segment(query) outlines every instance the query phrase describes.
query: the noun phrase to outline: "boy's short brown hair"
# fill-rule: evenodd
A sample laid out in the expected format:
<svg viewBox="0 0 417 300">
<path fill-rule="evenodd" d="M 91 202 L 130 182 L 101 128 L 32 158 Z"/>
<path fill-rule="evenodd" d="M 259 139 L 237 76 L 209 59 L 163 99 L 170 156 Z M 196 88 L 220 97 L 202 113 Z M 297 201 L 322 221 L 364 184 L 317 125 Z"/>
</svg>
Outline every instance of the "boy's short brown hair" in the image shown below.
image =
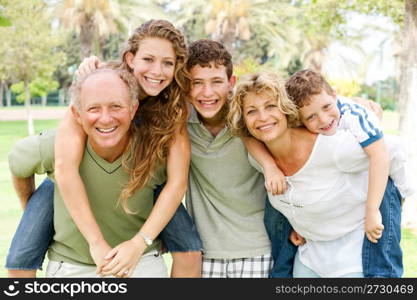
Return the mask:
<svg viewBox="0 0 417 300">
<path fill-rule="evenodd" d="M 287 81 L 285 85 L 286 90 L 288 95 L 291 99 L 299 108 L 304 106 L 308 104 L 311 96 L 319 94 L 324 90 L 328 95 L 335 96 L 336 94 L 329 84 L 321 74 L 310 69 L 306 69 L 297 72 L 292 75 Z"/>
<path fill-rule="evenodd" d="M 202 67 L 210 67 L 210 63 L 214 63 L 216 67 L 221 66 L 225 66 L 228 79 L 230 79 L 233 73 L 233 68 L 232 57 L 231 55 L 224 46 L 224 45 L 216 41 L 207 39 L 201 39 L 194 42 L 189 45 L 189 53 L 187 63 L 187 70 L 189 70 L 196 65 L 200 65 Z"/>
</svg>

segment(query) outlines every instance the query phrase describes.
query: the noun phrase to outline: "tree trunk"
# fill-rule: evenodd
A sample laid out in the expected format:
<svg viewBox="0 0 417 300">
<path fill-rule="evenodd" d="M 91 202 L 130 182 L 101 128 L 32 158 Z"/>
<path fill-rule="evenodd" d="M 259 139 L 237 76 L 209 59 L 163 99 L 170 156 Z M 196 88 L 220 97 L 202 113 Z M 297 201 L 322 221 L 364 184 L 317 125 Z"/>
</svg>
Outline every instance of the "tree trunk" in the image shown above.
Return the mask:
<svg viewBox="0 0 417 300">
<path fill-rule="evenodd" d="M 405 9 L 405 22 L 403 32 L 403 47 L 401 53 L 400 93 L 399 100 L 400 115 L 401 115 L 399 127 L 401 133 L 405 133 L 410 127 L 410 122 L 412 121 L 413 117 L 409 110 L 410 102 L 415 98 L 415 94 L 413 95 L 413 77 L 414 69 L 417 68 L 417 14 L 417 2 L 413 0 L 406 0 Z"/>
<path fill-rule="evenodd" d="M 409 166 L 411 183 L 417 182 L 417 118 L 414 117 L 417 110 L 417 20 L 417 2 L 414 0 L 405 0 L 405 19 L 403 35 L 403 46 L 401 54 L 400 77 L 400 85 L 399 106 L 400 118 L 399 127 L 400 135 L 404 137 L 406 145 L 404 145 L 408 151 Z M 417 228 L 417 194 L 405 202 L 403 210 L 403 224 L 406 226 Z"/>
<path fill-rule="evenodd" d="M 322 68 L 325 57 L 324 52 L 325 48 L 313 48 L 305 54 L 304 59 L 304 61 L 308 68 L 309 68 L 315 71 L 315 72 L 322 73 Z"/>
<path fill-rule="evenodd" d="M 103 36 L 98 36 L 95 40 L 95 52 L 100 59 L 104 59 L 105 55 L 104 51 L 106 42 L 107 41 L 107 37 Z"/>
<path fill-rule="evenodd" d="M 25 95 L 25 107 L 27 112 L 28 130 L 28 134 L 30 135 L 34 135 L 34 127 L 32 114 L 30 100 L 30 92 L 28 79 L 24 81 Z"/>
<path fill-rule="evenodd" d="M 11 107 L 12 106 L 11 95 L 11 91 L 7 83 L 5 84 L 6 98 L 6 105 L 7 107 Z"/>
<path fill-rule="evenodd" d="M 2 80 L 0 83 L 0 107 L 3 107 L 4 106 L 3 101 L 4 87 L 4 83 Z"/>
<path fill-rule="evenodd" d="M 65 102 L 65 90 L 66 89 L 62 88 L 60 89 L 59 90 L 59 106 L 63 106 Z"/>
<path fill-rule="evenodd" d="M 47 94 L 43 95 L 41 97 L 41 104 L 44 108 L 47 104 Z"/>
<path fill-rule="evenodd" d="M 82 60 L 87 57 L 91 56 L 93 43 L 94 41 L 94 23 L 93 19 L 87 16 L 86 15 L 83 26 L 82 24 L 81 26 L 80 33 L 80 40 L 81 46 L 80 44 L 81 51 L 80 55 Z"/>
<path fill-rule="evenodd" d="M 65 94 L 64 102 L 65 100 L 64 104 L 66 105 L 70 105 L 71 96 L 69 87 L 64 87 L 64 92 L 65 90 L 64 96 Z"/>
<path fill-rule="evenodd" d="M 234 46 L 234 44 L 236 40 L 236 22 L 229 20 L 228 25 L 227 27 L 226 25 L 226 30 L 223 32 L 222 33 L 220 41 L 224 44 L 225 48 L 229 51 L 229 53 L 233 54 Z"/>
</svg>

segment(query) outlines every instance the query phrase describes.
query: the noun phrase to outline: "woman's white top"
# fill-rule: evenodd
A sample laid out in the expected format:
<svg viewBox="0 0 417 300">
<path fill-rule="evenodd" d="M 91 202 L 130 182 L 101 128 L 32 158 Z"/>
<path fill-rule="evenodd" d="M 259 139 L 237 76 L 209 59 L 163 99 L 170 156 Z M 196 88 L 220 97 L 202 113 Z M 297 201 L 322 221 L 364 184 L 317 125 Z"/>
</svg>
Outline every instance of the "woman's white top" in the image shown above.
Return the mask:
<svg viewBox="0 0 417 300">
<path fill-rule="evenodd" d="M 298 248 L 301 262 L 323 277 L 338 277 L 348 273 L 362 271 L 361 255 L 364 231 L 365 204 L 367 197 L 368 157 L 350 132 L 339 129 L 336 134 L 332 136 L 318 135 L 311 154 L 304 166 L 294 175 L 287 177 L 288 189 L 283 195 L 273 195 L 268 193 L 269 199 L 273 207 L 283 213 L 297 232 L 306 238 L 306 244 Z M 253 166 L 262 172 L 261 168 L 253 158 L 249 157 Z"/>
<path fill-rule="evenodd" d="M 389 174 L 401 194 L 402 198 L 406 198 L 410 197 L 415 193 L 415 189 L 412 183 L 412 179 L 410 165 L 408 161 L 408 153 L 407 144 L 402 137 L 398 136 L 390 135 L 384 135 L 386 145 L 389 153 L 390 159 L 390 169 Z"/>
<path fill-rule="evenodd" d="M 367 199 L 369 162 L 366 154 L 351 132 L 344 130 L 338 130 L 336 134 L 330 136 L 318 135 L 311 154 L 304 166 L 293 175 L 286 177 L 289 189 L 283 194 L 274 196 L 268 192 L 269 199 L 273 207 L 283 213 L 297 232 L 306 238 L 307 243 L 299 247 L 299 254 L 301 262 L 321 276 L 326 277 L 339 277 L 352 272 L 362 272 L 362 246 L 364 235 L 365 203 Z M 391 160 L 391 174 L 396 172 L 397 184 L 402 184 L 405 191 L 410 184 L 406 180 L 406 175 L 401 173 L 406 162 L 402 142 L 391 137 L 386 140 Z M 253 166 L 262 172 L 260 165 L 249 155 L 249 160 Z"/>
</svg>

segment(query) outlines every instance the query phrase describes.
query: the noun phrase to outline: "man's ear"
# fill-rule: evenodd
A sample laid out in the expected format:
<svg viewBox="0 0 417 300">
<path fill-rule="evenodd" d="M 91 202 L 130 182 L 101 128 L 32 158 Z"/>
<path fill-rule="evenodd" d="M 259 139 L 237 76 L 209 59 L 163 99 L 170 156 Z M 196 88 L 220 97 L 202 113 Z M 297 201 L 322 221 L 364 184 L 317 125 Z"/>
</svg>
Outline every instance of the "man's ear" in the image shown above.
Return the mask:
<svg viewBox="0 0 417 300">
<path fill-rule="evenodd" d="M 133 53 L 129 52 L 128 51 L 125 55 L 125 59 L 128 65 L 132 70 L 133 68 L 133 60 L 135 55 Z"/>
<path fill-rule="evenodd" d="M 131 114 L 130 118 L 132 121 L 134 117 L 139 106 L 139 101 L 136 101 L 132 106 Z"/>
<path fill-rule="evenodd" d="M 81 119 L 80 114 L 77 108 L 73 105 L 69 106 L 71 107 L 71 110 L 73 118 L 81 125 Z"/>
</svg>

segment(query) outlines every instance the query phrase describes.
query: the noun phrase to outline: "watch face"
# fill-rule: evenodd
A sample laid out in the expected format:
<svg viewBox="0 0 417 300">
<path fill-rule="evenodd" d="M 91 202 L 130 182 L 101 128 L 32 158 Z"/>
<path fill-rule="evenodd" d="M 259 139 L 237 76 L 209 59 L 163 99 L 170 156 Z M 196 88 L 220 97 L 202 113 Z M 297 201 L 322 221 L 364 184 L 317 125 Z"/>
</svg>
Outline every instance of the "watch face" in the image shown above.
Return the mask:
<svg viewBox="0 0 417 300">
<path fill-rule="evenodd" d="M 153 241 L 153 240 L 146 236 L 141 233 L 138 234 L 143 238 L 143 241 L 144 239 L 146 245 L 148 246 L 152 245 Z"/>
</svg>

